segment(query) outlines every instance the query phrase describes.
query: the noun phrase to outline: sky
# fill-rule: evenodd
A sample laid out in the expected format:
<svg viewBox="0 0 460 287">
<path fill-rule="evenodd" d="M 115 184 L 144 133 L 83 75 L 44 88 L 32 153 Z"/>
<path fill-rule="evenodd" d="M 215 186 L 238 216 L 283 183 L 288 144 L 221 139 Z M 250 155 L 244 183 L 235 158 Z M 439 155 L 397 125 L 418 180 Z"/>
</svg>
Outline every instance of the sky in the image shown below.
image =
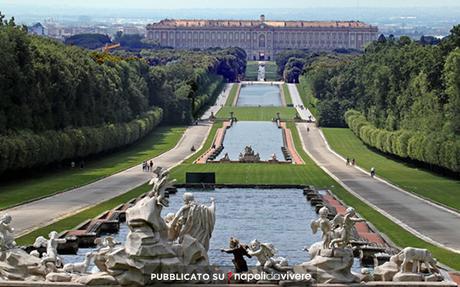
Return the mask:
<svg viewBox="0 0 460 287">
<path fill-rule="evenodd" d="M 132 0 L 128 1 L 124 0 L 57 0 L 0 0 L 0 10 L 3 3 L 9 6 L 24 6 L 35 7 L 39 6 L 57 8 L 93 8 L 97 9 L 111 7 L 109 8 L 126 9 L 138 8 L 145 9 L 198 9 L 202 8 L 211 9 L 238 8 L 262 8 L 266 9 L 283 8 L 297 8 L 302 9 L 320 7 L 386 7 L 384 8 L 398 7 L 460 7 L 460 0 L 320 0 L 230 0 L 202 0 L 198 1 L 194 0 Z"/>
</svg>

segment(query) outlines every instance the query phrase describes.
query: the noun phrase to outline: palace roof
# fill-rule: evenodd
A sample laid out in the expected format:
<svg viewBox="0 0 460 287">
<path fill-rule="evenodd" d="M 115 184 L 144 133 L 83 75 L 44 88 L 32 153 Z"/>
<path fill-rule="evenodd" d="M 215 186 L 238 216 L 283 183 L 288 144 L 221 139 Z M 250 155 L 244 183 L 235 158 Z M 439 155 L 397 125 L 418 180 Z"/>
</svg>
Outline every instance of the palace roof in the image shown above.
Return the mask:
<svg viewBox="0 0 460 287">
<path fill-rule="evenodd" d="M 316 28 L 374 28 L 370 25 L 359 21 L 272 21 L 250 20 L 198 20 L 176 19 L 164 19 L 159 22 L 147 25 L 147 28 L 179 28 L 181 27 L 186 28 L 209 27 L 217 27 L 228 28 L 245 27 L 249 28 L 254 27 L 258 27 L 263 24 L 269 27 L 284 28 L 309 28 L 307 27 Z"/>
</svg>

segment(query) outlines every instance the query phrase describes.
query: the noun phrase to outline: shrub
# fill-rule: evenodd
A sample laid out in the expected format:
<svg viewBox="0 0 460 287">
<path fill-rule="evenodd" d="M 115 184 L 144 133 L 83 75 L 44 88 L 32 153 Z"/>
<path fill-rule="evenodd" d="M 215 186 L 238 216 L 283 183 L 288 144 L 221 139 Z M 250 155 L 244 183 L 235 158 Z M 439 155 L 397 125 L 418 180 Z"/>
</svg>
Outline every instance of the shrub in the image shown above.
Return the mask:
<svg viewBox="0 0 460 287">
<path fill-rule="evenodd" d="M 162 109 L 156 109 L 146 113 L 141 117 L 127 123 L 105 125 L 97 127 L 86 127 L 56 131 L 52 130 L 39 133 L 34 133 L 30 131 L 22 131 L 16 134 L 4 136 L 0 136 L 0 173 L 6 170 L 13 170 L 23 168 L 27 168 L 75 158 L 80 158 L 99 153 L 112 150 L 119 147 L 130 144 L 140 139 L 152 131 L 160 122 L 162 118 Z"/>
<path fill-rule="evenodd" d="M 384 129 L 378 129 L 368 122 L 363 115 L 356 111 L 351 110 L 344 114 L 346 121 L 349 127 L 364 143 L 381 151 L 390 154 L 396 155 L 403 158 L 408 158 L 449 169 L 455 172 L 460 171 L 460 140 L 455 137 L 448 138 L 444 137 L 439 133 L 433 133 L 411 132 L 406 130 L 392 131 L 388 131 Z"/>
</svg>

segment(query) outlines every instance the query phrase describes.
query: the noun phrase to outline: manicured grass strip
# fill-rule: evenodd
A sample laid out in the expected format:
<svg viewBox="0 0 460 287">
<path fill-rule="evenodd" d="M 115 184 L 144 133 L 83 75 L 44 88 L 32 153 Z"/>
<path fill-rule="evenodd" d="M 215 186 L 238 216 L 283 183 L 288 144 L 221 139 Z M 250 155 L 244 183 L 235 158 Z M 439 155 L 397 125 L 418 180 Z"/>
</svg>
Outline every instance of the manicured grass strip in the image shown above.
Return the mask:
<svg viewBox="0 0 460 287">
<path fill-rule="evenodd" d="M 230 117 L 230 112 L 234 111 L 234 116 L 240 121 L 270 121 L 277 116 L 278 111 L 282 120 L 293 120 L 296 115 L 296 109 L 291 107 L 224 107 L 216 114 L 217 118 L 224 118 L 226 119 Z"/>
<path fill-rule="evenodd" d="M 230 89 L 229 95 L 226 101 L 225 106 L 233 106 L 233 103 L 236 97 L 237 97 L 237 93 L 239 84 L 238 83 L 234 83 L 232 86 L 231 91 Z"/>
<path fill-rule="evenodd" d="M 34 176 L 13 182 L 3 183 L 0 186 L 0 209 L 4 209 L 22 203 L 88 184 L 102 178 L 134 166 L 145 160 L 155 157 L 173 148 L 177 143 L 186 129 L 183 127 L 158 127 L 155 131 L 137 143 L 122 150 L 85 162 L 85 168 L 63 168 L 62 170 L 45 172 Z"/>
<path fill-rule="evenodd" d="M 319 114 L 318 109 L 319 100 L 318 99 L 314 97 L 313 92 L 307 80 L 303 80 L 300 84 L 296 84 L 298 90 L 302 101 L 304 106 L 304 107 L 308 108 L 315 118 L 318 118 Z"/>
<path fill-rule="evenodd" d="M 248 61 L 247 63 L 245 75 L 245 80 L 248 81 L 257 81 L 258 73 L 258 67 L 259 65 L 257 61 Z"/>
<path fill-rule="evenodd" d="M 56 231 L 60 232 L 71 229 L 77 226 L 86 220 L 91 219 L 101 214 L 106 211 L 110 210 L 116 207 L 121 204 L 125 203 L 149 191 L 151 188 L 149 185 L 145 184 L 119 196 L 98 204 L 95 206 L 63 219 L 50 225 L 40 228 L 25 235 L 16 239 L 16 241 L 19 245 L 23 245 L 32 244 L 37 236 L 43 236 L 48 237 L 48 234 L 52 231 Z"/>
<path fill-rule="evenodd" d="M 274 61 L 270 61 L 265 63 L 265 75 L 266 81 L 275 81 L 280 79 L 280 78 L 277 71 L 278 67 Z"/>
<path fill-rule="evenodd" d="M 426 170 L 415 167 L 407 163 L 386 156 L 367 147 L 351 130 L 344 128 L 322 128 L 323 132 L 331 147 L 333 149 L 344 157 L 355 158 L 358 166 L 368 170 L 375 166 L 377 175 L 406 190 L 430 199 L 460 211 L 460 180 L 457 180 L 439 175 Z"/>
<path fill-rule="evenodd" d="M 290 92 L 289 91 L 288 85 L 285 82 L 282 86 L 285 99 L 286 105 L 291 105 L 293 104 Z"/>
</svg>

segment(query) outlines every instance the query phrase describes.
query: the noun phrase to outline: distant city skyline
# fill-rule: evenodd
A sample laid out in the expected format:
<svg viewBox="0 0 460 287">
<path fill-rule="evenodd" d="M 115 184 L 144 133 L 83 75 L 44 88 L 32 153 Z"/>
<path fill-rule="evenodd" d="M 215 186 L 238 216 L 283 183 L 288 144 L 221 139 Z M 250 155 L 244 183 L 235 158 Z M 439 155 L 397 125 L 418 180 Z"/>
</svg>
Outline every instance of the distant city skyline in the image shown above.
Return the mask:
<svg viewBox="0 0 460 287">
<path fill-rule="evenodd" d="M 338 7 L 382 7 L 386 8 L 397 7 L 460 7 L 460 1 L 456 0 L 423 0 L 425 1 L 409 0 L 404 1 L 398 0 L 350 0 L 346 1 L 336 0 L 304 0 L 300 1 L 296 0 L 285 0 L 281 1 L 277 0 L 235 0 L 231 1 L 221 0 L 203 0 L 199 1 L 181 0 L 170 0 L 166 1 L 148 0 L 134 0 L 130 1 L 114 0 L 83 1 L 47 0 L 36 1 L 34 0 L 3 0 L 3 5 L 12 6 L 44 7 L 48 7 L 56 9 L 83 8 L 92 8 L 96 9 L 103 8 L 113 8 L 118 9 L 123 8 L 130 9 L 134 8 L 141 9 L 214 9 L 235 8 L 237 7 L 255 9 L 293 8 Z"/>
</svg>

